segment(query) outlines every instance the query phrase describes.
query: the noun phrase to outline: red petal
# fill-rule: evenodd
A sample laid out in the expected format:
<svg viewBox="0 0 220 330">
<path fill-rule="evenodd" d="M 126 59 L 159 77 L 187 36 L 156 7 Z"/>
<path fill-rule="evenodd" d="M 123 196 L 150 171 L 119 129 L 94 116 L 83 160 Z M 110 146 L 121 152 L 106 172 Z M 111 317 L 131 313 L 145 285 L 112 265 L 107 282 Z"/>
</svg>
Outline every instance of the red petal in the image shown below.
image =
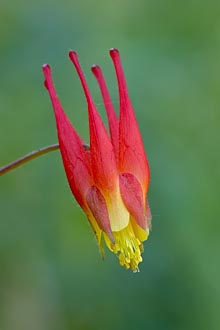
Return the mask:
<svg viewBox="0 0 220 330">
<path fill-rule="evenodd" d="M 119 135 L 119 156 L 120 172 L 129 172 L 135 175 L 138 179 L 146 193 L 148 185 L 150 176 L 148 163 L 145 152 L 143 143 L 135 116 L 129 97 L 124 74 L 120 58 L 119 50 L 115 49 L 110 49 L 110 55 L 113 61 L 117 77 L 120 100 L 120 112 Z"/>
<path fill-rule="evenodd" d="M 129 173 L 124 173 L 119 176 L 120 188 L 120 190 L 123 202 L 131 215 L 137 223 L 141 228 L 146 229 L 147 224 L 146 220 L 145 202 L 141 185 L 138 181 L 135 176 Z"/>
<path fill-rule="evenodd" d="M 108 90 L 103 74 L 101 69 L 98 65 L 94 65 L 91 69 L 98 82 L 102 95 L 107 114 L 111 139 L 114 148 L 116 160 L 118 161 L 118 157 L 119 139 L 119 121 L 116 115 Z"/>
<path fill-rule="evenodd" d="M 90 133 L 90 144 L 91 162 L 93 174 L 94 181 L 98 187 L 102 190 L 114 190 L 117 178 L 117 174 L 116 163 L 112 144 L 109 138 L 108 134 L 100 117 L 96 109 L 87 85 L 84 75 L 80 66 L 76 52 L 70 50 L 69 56 L 75 67 L 79 76 L 87 100 L 88 106 L 89 121 Z"/>
<path fill-rule="evenodd" d="M 101 229 L 106 233 L 113 243 L 114 243 L 114 237 L 111 228 L 110 221 L 106 204 L 105 200 L 102 194 L 99 189 L 95 186 L 91 186 L 93 187 L 90 187 L 86 195 L 86 200 L 89 207 L 94 217 L 100 228 Z"/>
<path fill-rule="evenodd" d="M 43 65 L 43 71 L 45 78 L 45 85 L 48 90 L 54 110 L 56 121 L 60 149 L 64 166 L 69 184 L 73 194 L 81 207 L 85 207 L 84 196 L 86 191 L 91 184 L 91 179 L 89 159 L 86 154 L 86 152 L 82 146 L 83 142 L 71 124 L 69 120 L 63 110 L 55 90 L 52 79 L 51 71 L 49 65 Z"/>
</svg>

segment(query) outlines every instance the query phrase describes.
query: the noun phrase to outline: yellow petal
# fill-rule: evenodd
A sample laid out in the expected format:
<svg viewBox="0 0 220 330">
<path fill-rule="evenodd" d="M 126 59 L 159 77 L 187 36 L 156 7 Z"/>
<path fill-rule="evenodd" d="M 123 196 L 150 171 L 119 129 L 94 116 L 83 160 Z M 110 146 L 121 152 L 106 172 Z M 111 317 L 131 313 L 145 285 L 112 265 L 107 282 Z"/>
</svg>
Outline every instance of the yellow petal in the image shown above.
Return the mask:
<svg viewBox="0 0 220 330">
<path fill-rule="evenodd" d="M 119 189 L 119 184 L 116 190 L 116 191 L 106 194 L 104 192 L 104 195 L 108 211 L 111 226 L 111 230 L 116 232 L 121 230 L 127 226 L 129 222 L 129 217 L 130 217 L 129 213 L 122 200 L 121 195 Z"/>
</svg>

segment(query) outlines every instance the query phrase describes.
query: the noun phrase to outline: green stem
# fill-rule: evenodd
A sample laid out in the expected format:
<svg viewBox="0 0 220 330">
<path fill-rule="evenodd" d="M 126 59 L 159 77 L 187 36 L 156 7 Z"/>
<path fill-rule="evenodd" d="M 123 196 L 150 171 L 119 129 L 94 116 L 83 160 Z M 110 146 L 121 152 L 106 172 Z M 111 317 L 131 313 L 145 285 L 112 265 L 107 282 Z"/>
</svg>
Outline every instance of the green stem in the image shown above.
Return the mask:
<svg viewBox="0 0 220 330">
<path fill-rule="evenodd" d="M 59 149 L 59 144 L 54 144 L 49 146 L 48 146 L 40 148 L 40 149 L 33 151 L 18 159 L 0 168 L 0 176 L 20 166 L 29 161 L 49 152 Z"/>
<path fill-rule="evenodd" d="M 59 149 L 59 144 L 55 144 L 48 146 L 40 148 L 40 149 L 33 151 L 18 159 L 0 168 L 0 176 L 24 164 L 25 163 L 42 155 L 50 152 Z M 87 151 L 90 150 L 90 146 L 86 144 L 83 144 L 83 148 Z"/>
</svg>

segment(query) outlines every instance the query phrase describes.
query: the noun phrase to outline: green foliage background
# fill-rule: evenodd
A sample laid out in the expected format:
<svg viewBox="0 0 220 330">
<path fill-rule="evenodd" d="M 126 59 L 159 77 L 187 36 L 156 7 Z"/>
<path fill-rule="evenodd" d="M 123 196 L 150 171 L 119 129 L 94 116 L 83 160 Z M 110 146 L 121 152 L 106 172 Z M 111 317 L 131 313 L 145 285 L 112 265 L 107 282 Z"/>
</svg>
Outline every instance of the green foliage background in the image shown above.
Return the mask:
<svg viewBox="0 0 220 330">
<path fill-rule="evenodd" d="M 120 49 L 131 97 L 143 137 L 151 167 L 151 182 L 149 198 L 153 216 L 153 231 L 145 244 L 144 261 L 140 266 L 141 272 L 136 275 L 119 267 L 117 259 L 108 252 L 104 263 L 99 255 L 97 244 L 84 215 L 73 199 L 68 187 L 58 151 L 51 153 L 22 167 L 0 178 L 0 329 L 5 330 L 115 329 L 186 330 L 220 329 L 219 305 L 220 301 L 219 232 L 219 190 L 220 176 L 219 153 L 220 91 L 220 1 L 173 1 L 151 0 L 75 1 L 44 0 L 32 1 L 16 0 L 12 1 L 0 0 L 0 166 L 30 151 L 57 141 L 55 123 L 49 98 L 43 86 L 41 65 L 46 62 L 51 64 L 58 93 L 65 109 L 78 131 L 84 138 L 88 140 L 87 108 L 79 81 L 68 57 L 69 48 L 77 50 L 97 106 L 105 119 L 104 109 L 96 82 L 90 71 L 90 66 L 94 63 L 100 64 L 104 71 L 114 103 L 117 108 L 118 100 L 116 82 L 112 64 L 108 54 L 108 48 L 115 47 Z"/>
</svg>

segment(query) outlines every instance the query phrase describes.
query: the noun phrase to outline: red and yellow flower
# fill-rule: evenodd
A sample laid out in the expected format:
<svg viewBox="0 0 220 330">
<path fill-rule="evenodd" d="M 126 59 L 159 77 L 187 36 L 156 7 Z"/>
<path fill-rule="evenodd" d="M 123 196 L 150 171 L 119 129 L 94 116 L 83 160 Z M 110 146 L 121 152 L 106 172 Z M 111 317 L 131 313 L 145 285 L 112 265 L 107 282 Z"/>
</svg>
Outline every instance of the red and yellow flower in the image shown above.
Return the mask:
<svg viewBox="0 0 220 330">
<path fill-rule="evenodd" d="M 113 62 L 117 77 L 120 102 L 120 114 L 118 118 L 114 110 L 104 78 L 100 67 L 96 65 L 92 67 L 92 71 L 96 78 L 101 91 L 107 114 L 110 134 L 109 135 L 96 108 L 85 79 L 76 52 L 70 51 L 69 56 L 74 65 L 80 79 L 88 105 L 88 114 L 90 137 L 90 148 L 83 147 L 84 142 L 74 128 L 63 110 L 55 90 L 49 65 L 44 65 L 43 70 L 45 78 L 45 85 L 48 90 L 54 110 L 60 149 L 67 178 L 73 195 L 86 214 L 96 236 L 102 254 L 104 254 L 103 243 L 104 240 L 108 248 L 118 256 L 120 264 L 127 269 L 131 268 L 134 271 L 138 271 L 138 265 L 142 260 L 143 243 L 148 237 L 151 218 L 149 206 L 146 199 L 150 176 L 149 167 L 142 140 L 132 106 L 129 98 L 119 52 L 117 49 L 110 49 L 110 55 Z"/>
</svg>

